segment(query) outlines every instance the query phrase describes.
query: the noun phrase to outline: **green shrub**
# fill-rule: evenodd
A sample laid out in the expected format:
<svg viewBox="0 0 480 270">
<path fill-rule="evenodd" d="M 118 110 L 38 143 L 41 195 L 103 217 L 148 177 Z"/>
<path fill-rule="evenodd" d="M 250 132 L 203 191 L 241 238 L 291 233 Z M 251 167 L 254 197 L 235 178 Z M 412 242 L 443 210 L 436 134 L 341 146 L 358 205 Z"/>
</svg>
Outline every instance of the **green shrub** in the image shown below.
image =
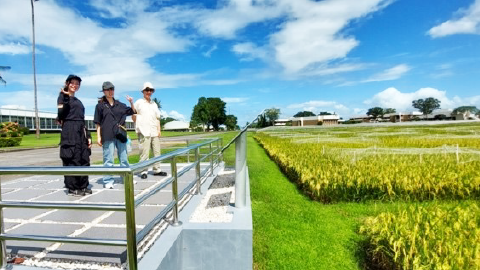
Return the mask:
<svg viewBox="0 0 480 270">
<path fill-rule="evenodd" d="M 0 137 L 7 137 L 7 133 L 3 132 L 0 132 Z"/>
<path fill-rule="evenodd" d="M 0 148 L 2 147 L 6 147 L 19 146 L 22 140 L 22 137 L 0 137 Z"/>
<path fill-rule="evenodd" d="M 30 134 L 30 129 L 27 127 L 19 127 L 19 133 L 20 131 L 23 135 L 27 135 Z"/>
</svg>

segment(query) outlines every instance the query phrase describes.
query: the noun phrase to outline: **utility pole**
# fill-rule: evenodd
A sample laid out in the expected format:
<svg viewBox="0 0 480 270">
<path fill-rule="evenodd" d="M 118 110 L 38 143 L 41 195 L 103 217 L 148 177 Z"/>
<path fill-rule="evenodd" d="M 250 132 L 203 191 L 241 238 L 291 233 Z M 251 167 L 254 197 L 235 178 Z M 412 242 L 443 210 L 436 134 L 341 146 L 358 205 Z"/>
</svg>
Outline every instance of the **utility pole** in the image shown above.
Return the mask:
<svg viewBox="0 0 480 270">
<path fill-rule="evenodd" d="M 34 89 L 34 98 L 35 120 L 36 134 L 36 138 L 39 139 L 40 137 L 40 123 L 38 115 L 37 96 L 36 75 L 35 54 L 35 36 L 34 15 L 34 1 L 39 1 L 37 0 L 31 0 L 32 20 L 32 55 L 33 69 Z"/>
</svg>

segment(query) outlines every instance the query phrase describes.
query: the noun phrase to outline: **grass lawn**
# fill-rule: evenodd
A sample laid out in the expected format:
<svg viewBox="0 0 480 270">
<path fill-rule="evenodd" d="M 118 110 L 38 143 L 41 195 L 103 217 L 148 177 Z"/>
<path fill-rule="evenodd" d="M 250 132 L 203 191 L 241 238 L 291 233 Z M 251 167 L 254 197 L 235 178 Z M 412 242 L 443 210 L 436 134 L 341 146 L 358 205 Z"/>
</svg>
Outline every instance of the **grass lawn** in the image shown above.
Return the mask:
<svg viewBox="0 0 480 270">
<path fill-rule="evenodd" d="M 23 136 L 22 141 L 20 146 L 4 148 L 5 150 L 16 149 L 40 148 L 51 147 L 55 147 L 59 145 L 60 139 L 60 133 L 44 133 L 40 134 L 40 139 L 37 139 L 35 133 Z M 182 132 L 162 131 L 162 137 L 171 137 L 191 135 L 199 134 L 203 134 L 203 132 Z M 129 131 L 128 134 L 131 139 L 137 139 L 137 134 L 133 131 Z M 97 141 L 96 132 L 92 132 L 92 139 L 94 143 Z M 213 133 L 204 133 L 210 135 Z"/>
<path fill-rule="evenodd" d="M 364 238 L 357 233 L 362 221 L 368 216 L 373 216 L 385 211 L 393 211 L 411 204 L 402 202 L 386 203 L 369 202 L 365 203 L 340 203 L 327 205 L 314 201 L 303 195 L 296 185 L 286 178 L 275 163 L 269 159 L 264 150 L 250 135 L 248 141 L 248 160 L 253 220 L 253 240 L 254 270 L 275 269 L 365 269 L 365 254 L 362 247 Z M 433 203 L 458 204 L 454 202 L 426 202 L 421 205 Z"/>
</svg>

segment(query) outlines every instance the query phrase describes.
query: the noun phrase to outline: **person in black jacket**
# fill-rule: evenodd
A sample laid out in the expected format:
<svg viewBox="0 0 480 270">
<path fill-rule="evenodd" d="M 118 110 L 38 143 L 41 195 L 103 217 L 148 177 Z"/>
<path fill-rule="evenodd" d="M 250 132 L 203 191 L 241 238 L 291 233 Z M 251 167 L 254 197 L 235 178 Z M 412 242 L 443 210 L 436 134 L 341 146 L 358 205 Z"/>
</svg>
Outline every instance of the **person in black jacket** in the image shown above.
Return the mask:
<svg viewBox="0 0 480 270">
<path fill-rule="evenodd" d="M 57 100 L 58 114 L 57 119 L 61 126 L 60 157 L 64 166 L 90 166 L 91 142 L 91 137 L 85 125 L 85 109 L 81 101 L 75 97 L 75 93 L 79 90 L 81 82 L 81 78 L 75 75 L 69 75 L 65 81 L 65 85 L 62 89 Z M 83 196 L 87 194 L 92 194 L 92 190 L 88 187 L 89 183 L 88 176 L 72 176 L 64 175 L 64 181 L 68 195 L 79 196 Z"/>
<path fill-rule="evenodd" d="M 114 163 L 114 151 L 116 147 L 121 166 L 129 166 L 126 141 L 123 142 L 116 137 L 116 130 L 126 127 L 125 126 L 126 117 L 136 113 L 133 103 L 133 98 L 127 95 L 126 98 L 132 107 L 128 107 L 123 103 L 113 98 L 115 87 L 111 82 L 107 81 L 103 83 L 101 92 L 105 95 L 99 99 L 99 103 L 96 105 L 94 117 L 94 123 L 96 124 L 97 136 L 97 144 L 103 148 L 103 161 L 105 167 L 112 167 Z M 114 185 L 114 180 L 112 175 L 107 175 L 103 177 L 104 188 L 109 189 L 113 189 Z"/>
</svg>

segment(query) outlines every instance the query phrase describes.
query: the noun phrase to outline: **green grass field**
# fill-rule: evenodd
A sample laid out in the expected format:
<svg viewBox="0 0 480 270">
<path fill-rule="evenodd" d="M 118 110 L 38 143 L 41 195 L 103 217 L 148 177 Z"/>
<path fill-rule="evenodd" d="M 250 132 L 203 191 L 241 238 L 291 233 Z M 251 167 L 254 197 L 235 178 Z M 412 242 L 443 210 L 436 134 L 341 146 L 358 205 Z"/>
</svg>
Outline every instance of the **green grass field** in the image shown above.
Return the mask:
<svg viewBox="0 0 480 270">
<path fill-rule="evenodd" d="M 60 133 L 44 133 L 40 134 L 40 138 L 37 140 L 35 133 L 32 134 L 24 135 L 21 142 L 20 146 L 4 148 L 0 150 L 6 150 L 4 151 L 19 149 L 31 149 L 36 148 L 57 147 L 60 141 Z M 192 135 L 199 134 L 205 134 L 202 132 L 182 132 L 162 131 L 162 137 L 172 137 Z M 137 134 L 133 131 L 129 131 L 128 134 L 132 140 L 137 139 Z M 94 143 L 97 141 L 96 132 L 92 132 L 92 139 Z M 209 135 L 209 133 L 204 133 Z"/>
</svg>

